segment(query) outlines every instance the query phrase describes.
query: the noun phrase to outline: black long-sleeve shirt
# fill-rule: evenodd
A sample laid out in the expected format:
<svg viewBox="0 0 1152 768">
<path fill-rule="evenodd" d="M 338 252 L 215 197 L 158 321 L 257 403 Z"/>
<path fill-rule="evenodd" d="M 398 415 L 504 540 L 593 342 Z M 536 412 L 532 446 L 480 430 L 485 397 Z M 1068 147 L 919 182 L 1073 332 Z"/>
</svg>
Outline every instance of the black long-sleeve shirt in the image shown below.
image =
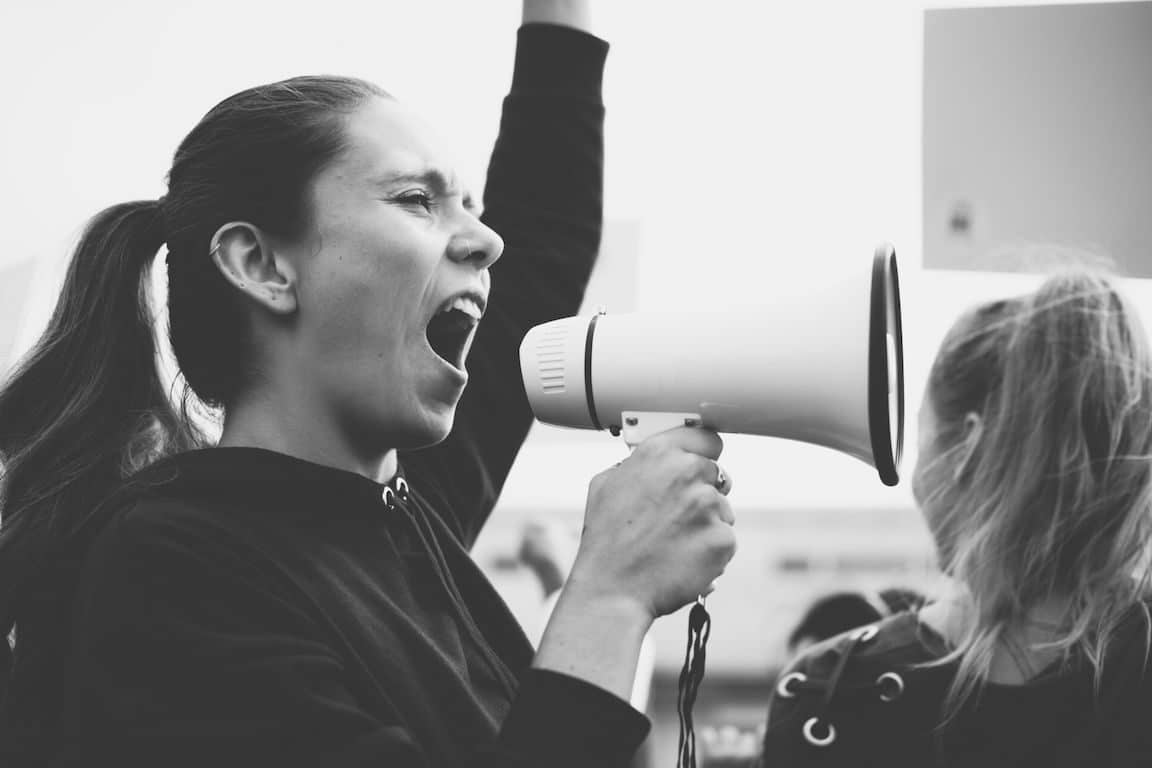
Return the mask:
<svg viewBox="0 0 1152 768">
<path fill-rule="evenodd" d="M 607 766 L 625 764 L 648 731 L 648 721 L 621 699 L 584 681 L 529 667 L 533 650 L 505 605 L 467 553 L 490 512 L 533 418 L 518 375 L 517 346 L 529 326 L 577 311 L 599 246 L 602 212 L 602 105 L 599 88 L 607 44 L 583 33 L 551 25 L 526 25 L 519 33 L 515 70 L 485 188 L 485 221 L 505 238 L 505 256 L 493 267 L 491 301 L 469 359 L 470 380 L 448 440 L 433 448 L 401 455 L 399 466 L 412 494 L 389 507 L 383 485 L 362 476 L 256 448 L 210 448 L 165 459 L 133 479 L 130 504 L 121 504 L 101 529 L 80 572 L 59 762 L 66 765 L 173 766 Z"/>
</svg>

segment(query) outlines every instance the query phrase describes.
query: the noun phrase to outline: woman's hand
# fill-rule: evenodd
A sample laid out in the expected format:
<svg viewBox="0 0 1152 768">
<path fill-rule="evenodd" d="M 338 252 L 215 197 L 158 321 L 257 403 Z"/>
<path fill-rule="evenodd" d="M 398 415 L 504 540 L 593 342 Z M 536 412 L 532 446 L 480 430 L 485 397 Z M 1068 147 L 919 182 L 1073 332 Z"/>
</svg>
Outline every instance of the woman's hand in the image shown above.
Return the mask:
<svg viewBox="0 0 1152 768">
<path fill-rule="evenodd" d="M 589 0 L 523 0 L 522 23 L 550 23 L 570 27 L 591 33 L 593 32 L 590 4 Z"/>
<path fill-rule="evenodd" d="M 735 552 L 734 516 L 725 497 L 732 485 L 715 460 L 723 449 L 717 433 L 697 428 L 681 428 L 658 434 L 641 443 L 629 458 L 591 481 L 582 539 L 573 568 L 544 634 L 534 665 L 584 679 L 627 700 L 632 689 L 640 646 L 654 618 L 670 612 L 708 592 Z"/>
<path fill-rule="evenodd" d="M 583 536 L 567 589 L 588 599 L 618 601 L 635 604 L 650 618 L 670 613 L 709 591 L 735 552 L 734 516 L 726 496 L 732 485 L 716 463 L 724 445 L 716 432 L 695 428 L 681 428 L 655 435 L 639 445 L 626 461 L 594 478 L 590 486 Z"/>
</svg>

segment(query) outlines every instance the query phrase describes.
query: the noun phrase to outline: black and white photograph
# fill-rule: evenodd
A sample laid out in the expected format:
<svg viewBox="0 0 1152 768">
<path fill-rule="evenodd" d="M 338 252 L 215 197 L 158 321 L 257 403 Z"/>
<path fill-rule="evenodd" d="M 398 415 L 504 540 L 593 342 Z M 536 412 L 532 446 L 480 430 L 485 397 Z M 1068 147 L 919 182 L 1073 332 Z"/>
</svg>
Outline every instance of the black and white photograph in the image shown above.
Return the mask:
<svg viewBox="0 0 1152 768">
<path fill-rule="evenodd" d="M 0 67 L 6 74 L 0 157 L 0 635 L 0 768 L 1139 768 L 1152 764 L 1152 2 L 621 0 L 156 1 L 13 0 L 0 6 Z"/>
</svg>

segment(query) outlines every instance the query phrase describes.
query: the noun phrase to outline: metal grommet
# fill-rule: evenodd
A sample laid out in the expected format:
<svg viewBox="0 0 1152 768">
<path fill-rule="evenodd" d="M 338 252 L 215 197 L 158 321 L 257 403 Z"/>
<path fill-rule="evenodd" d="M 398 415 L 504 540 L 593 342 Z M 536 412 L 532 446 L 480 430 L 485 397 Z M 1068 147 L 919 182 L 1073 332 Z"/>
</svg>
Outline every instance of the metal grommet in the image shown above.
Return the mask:
<svg viewBox="0 0 1152 768">
<path fill-rule="evenodd" d="M 403 502 L 408 502 L 410 498 L 409 486 L 403 477 L 396 477 L 396 492 L 399 498 Z"/>
<path fill-rule="evenodd" d="M 394 510 L 396 507 L 396 494 L 390 486 L 386 486 L 382 493 L 382 499 L 386 507 L 390 510 Z"/>
<path fill-rule="evenodd" d="M 904 682 L 899 674 L 892 672 L 886 672 L 879 676 L 876 681 L 876 685 L 880 688 L 879 696 L 882 701 L 889 702 L 896 700 L 901 696 L 904 690 Z M 891 690 L 887 693 L 884 689 L 885 683 L 890 683 Z"/>
<path fill-rule="evenodd" d="M 878 632 L 878 629 L 876 625 L 869 625 L 856 631 L 852 638 L 855 641 L 859 643 L 865 643 L 869 642 L 875 637 Z"/>
<path fill-rule="evenodd" d="M 792 672 L 780 678 L 776 687 L 776 694 L 782 698 L 793 698 L 797 694 L 789 688 L 790 684 L 794 681 L 802 683 L 807 681 L 807 677 L 803 673 L 797 672 Z"/>
<path fill-rule="evenodd" d="M 812 745 L 818 747 L 824 747 L 828 746 L 834 742 L 836 738 L 836 731 L 834 727 L 830 722 L 826 724 L 827 734 L 823 737 L 817 737 L 814 732 L 814 727 L 820 724 L 820 719 L 817 717 L 812 717 L 806 721 L 803 727 L 803 733 L 806 740 Z"/>
</svg>

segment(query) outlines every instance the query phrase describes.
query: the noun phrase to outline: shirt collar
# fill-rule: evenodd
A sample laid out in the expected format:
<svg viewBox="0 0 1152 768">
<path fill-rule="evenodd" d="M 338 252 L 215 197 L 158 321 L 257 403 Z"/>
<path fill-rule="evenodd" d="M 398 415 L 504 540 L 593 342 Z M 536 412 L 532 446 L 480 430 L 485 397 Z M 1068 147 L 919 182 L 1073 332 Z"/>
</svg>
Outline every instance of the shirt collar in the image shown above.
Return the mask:
<svg viewBox="0 0 1152 768">
<path fill-rule="evenodd" d="M 176 491 L 180 493 L 275 506 L 277 510 L 327 514 L 382 508 L 385 489 L 391 487 L 395 490 L 397 479 L 404 476 L 401 469 L 387 485 L 357 473 L 320 464 L 268 449 L 249 447 L 212 447 L 177 454 L 162 460 L 140 472 L 130 481 L 130 485 L 146 489 L 156 488 L 163 492 Z"/>
</svg>

